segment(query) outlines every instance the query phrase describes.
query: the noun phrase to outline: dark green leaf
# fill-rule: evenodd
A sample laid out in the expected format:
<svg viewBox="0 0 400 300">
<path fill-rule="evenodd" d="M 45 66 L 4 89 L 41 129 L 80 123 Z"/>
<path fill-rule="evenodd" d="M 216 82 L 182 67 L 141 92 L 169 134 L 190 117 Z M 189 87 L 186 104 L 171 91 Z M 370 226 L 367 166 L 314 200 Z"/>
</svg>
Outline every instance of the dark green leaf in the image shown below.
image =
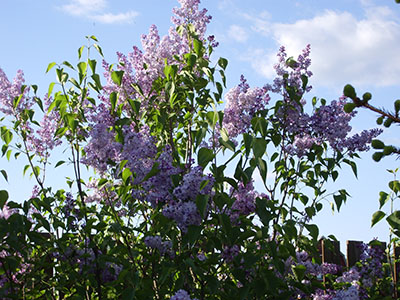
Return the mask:
<svg viewBox="0 0 400 300">
<path fill-rule="evenodd" d="M 111 73 L 111 77 L 113 81 L 113 82 L 119 86 L 121 86 L 122 82 L 122 78 L 123 78 L 124 71 L 114 71 Z"/>
<path fill-rule="evenodd" d="M 373 214 L 371 222 L 371 227 L 372 227 L 387 215 L 383 212 L 381 211 L 377 211 Z"/>
<path fill-rule="evenodd" d="M 349 84 L 348 84 L 344 87 L 343 94 L 347 97 L 348 97 L 352 99 L 355 99 L 357 97 L 356 94 L 355 90 L 353 86 Z"/>
<path fill-rule="evenodd" d="M 198 164 L 204 169 L 211 160 L 214 159 L 215 156 L 212 150 L 207 148 L 201 148 L 198 153 Z"/>
</svg>

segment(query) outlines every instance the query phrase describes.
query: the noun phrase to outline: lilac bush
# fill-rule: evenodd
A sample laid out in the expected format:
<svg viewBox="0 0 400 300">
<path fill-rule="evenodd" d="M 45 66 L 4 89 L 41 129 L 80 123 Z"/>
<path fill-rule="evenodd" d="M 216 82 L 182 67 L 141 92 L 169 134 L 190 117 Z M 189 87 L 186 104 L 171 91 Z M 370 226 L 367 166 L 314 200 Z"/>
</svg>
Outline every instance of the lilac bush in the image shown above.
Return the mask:
<svg viewBox="0 0 400 300">
<path fill-rule="evenodd" d="M 374 253 L 367 251 L 358 268 L 343 272 L 333 265 L 321 264 L 305 250 L 316 248 L 319 228 L 311 221 L 323 207 L 322 200 L 329 196 L 323 185 L 339 176 L 338 169 L 346 163 L 356 172 L 357 153 L 368 150 L 369 142 L 381 132 L 374 129 L 352 135 L 350 122 L 356 113 L 344 111 L 349 100 L 344 96 L 330 103 L 314 98 L 308 108 L 306 97 L 312 90 L 308 80 L 312 76 L 309 44 L 296 59 L 287 56 L 284 46 L 279 49 L 275 80 L 260 87 L 251 87 L 242 74 L 238 85 L 227 91 L 225 73 L 228 63 L 225 58 L 213 59 L 213 52 L 218 43 L 214 36 L 207 36 L 207 24 L 212 20 L 206 9 L 200 9 L 200 0 L 179 0 L 180 7 L 173 9 L 172 26 L 163 38 L 154 24 L 141 39 L 142 47 L 135 46 L 130 54 L 117 53 L 117 65 L 105 61 L 96 37 L 90 35 L 88 50 L 94 48 L 102 59 L 103 75 L 96 73 L 97 58 L 83 58 L 84 47 L 78 48 L 79 62 L 76 67 L 68 62 L 49 64 L 48 71 L 55 68 L 58 85 L 52 83 L 42 101 L 35 86 L 25 87 L 22 72 L 12 84 L 2 70 L 0 76 L 1 123 L 7 117 L 7 125 L 1 125 L 2 153 L 6 158 L 22 156 L 28 161 L 24 171 L 30 171 L 37 185 L 31 198 L 21 204 L 9 201 L 7 191 L 0 191 L 0 225 L 2 274 L 10 275 L 2 280 L 1 297 L 34 299 L 41 297 L 96 299 L 291 299 L 300 296 L 306 299 L 341 299 L 376 293 L 370 282 L 384 275 Z M 61 166 L 65 161 L 54 161 L 51 152 L 62 145 L 74 176 L 67 178 L 65 188 L 56 190 L 46 184 L 46 168 Z M 332 192 L 337 211 L 349 196 L 344 189 Z M 323 286 L 320 279 L 324 277 L 338 278 Z M 263 190 L 256 190 L 256 183 L 264 186 Z M 11 280 L 11 274 L 17 274 L 18 280 Z M 35 282 L 26 287 L 21 282 Z"/>
</svg>

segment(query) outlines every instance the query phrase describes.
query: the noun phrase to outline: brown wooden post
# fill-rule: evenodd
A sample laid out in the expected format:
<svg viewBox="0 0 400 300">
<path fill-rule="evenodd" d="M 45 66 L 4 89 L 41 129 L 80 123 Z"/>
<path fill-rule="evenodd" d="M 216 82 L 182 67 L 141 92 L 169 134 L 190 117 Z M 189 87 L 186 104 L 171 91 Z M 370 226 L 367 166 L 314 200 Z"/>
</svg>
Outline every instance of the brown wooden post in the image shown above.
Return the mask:
<svg viewBox="0 0 400 300">
<path fill-rule="evenodd" d="M 360 260 L 360 256 L 362 252 L 361 247 L 361 245 L 364 243 L 361 241 L 349 241 L 348 239 L 347 244 L 347 268 L 350 268 L 355 265 L 356 262 Z"/>
<path fill-rule="evenodd" d="M 322 254 L 322 263 L 333 263 L 339 265 L 343 265 L 342 255 L 340 251 L 340 242 L 336 241 L 322 240 L 322 246 L 321 244 Z"/>
<path fill-rule="evenodd" d="M 393 276 L 394 284 L 394 296 L 396 300 L 398 297 L 398 295 L 397 290 L 399 281 L 400 265 L 400 260 L 399 262 L 400 256 L 400 247 L 397 247 L 394 242 L 393 244 L 393 248 L 394 262 L 394 272 Z"/>
</svg>

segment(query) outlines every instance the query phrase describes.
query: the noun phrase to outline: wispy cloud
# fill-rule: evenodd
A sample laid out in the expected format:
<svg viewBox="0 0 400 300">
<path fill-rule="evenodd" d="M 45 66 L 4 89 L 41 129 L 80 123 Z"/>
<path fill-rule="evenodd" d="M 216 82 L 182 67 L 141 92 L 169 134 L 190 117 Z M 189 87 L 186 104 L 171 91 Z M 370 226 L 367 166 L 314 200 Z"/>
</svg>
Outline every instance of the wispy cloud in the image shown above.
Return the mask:
<svg viewBox="0 0 400 300">
<path fill-rule="evenodd" d="M 397 50 L 400 46 L 400 24 L 388 7 L 366 5 L 367 1 L 364 1 L 364 14 L 360 19 L 350 13 L 326 10 L 312 18 L 298 20 L 293 23 L 274 23 L 262 16 L 242 16 L 250 21 L 252 30 L 262 36 L 273 39 L 276 43 L 276 50 L 281 44 L 286 47 L 290 55 L 298 55 L 307 44 L 311 44 L 312 52 L 311 56 L 312 62 L 312 70 L 319 85 L 332 86 L 340 84 L 350 83 L 362 85 L 389 86 L 399 84 L 400 72 L 400 57 Z M 261 49 L 248 49 L 249 53 L 248 58 L 257 72 L 266 77 L 273 76 L 272 63 L 276 62 L 275 53 Z"/>
<path fill-rule="evenodd" d="M 243 43 L 247 41 L 248 37 L 248 32 L 242 27 L 238 25 L 232 25 L 229 27 L 228 34 L 229 38 L 230 38 L 238 42 Z"/>
<path fill-rule="evenodd" d="M 113 24 L 132 23 L 135 18 L 140 14 L 133 10 L 122 13 L 110 13 L 104 11 L 108 8 L 108 4 L 107 0 L 70 0 L 68 3 L 59 7 L 60 9 L 68 14 L 75 16 L 83 17 L 97 22 L 108 24 Z"/>
<path fill-rule="evenodd" d="M 132 23 L 135 18 L 139 15 L 139 13 L 135 11 L 127 11 L 129 12 L 123 13 L 113 14 L 109 13 L 94 15 L 91 18 L 96 21 L 103 23 L 109 24 L 118 23 Z"/>
</svg>

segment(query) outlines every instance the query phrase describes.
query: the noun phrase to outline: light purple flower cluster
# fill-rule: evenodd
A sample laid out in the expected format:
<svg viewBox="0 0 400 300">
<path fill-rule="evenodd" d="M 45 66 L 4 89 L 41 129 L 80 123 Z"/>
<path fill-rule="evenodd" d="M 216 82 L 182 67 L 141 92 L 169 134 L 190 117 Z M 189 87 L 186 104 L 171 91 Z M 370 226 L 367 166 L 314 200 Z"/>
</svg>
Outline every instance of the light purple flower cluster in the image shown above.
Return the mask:
<svg viewBox="0 0 400 300">
<path fill-rule="evenodd" d="M 232 262 L 237 255 L 238 255 L 240 251 L 240 247 L 237 245 L 233 245 L 232 247 L 226 246 L 224 248 L 222 254 L 222 258 L 228 263 Z"/>
<path fill-rule="evenodd" d="M 224 111 L 223 126 L 227 131 L 230 138 L 236 138 L 239 134 L 247 132 L 250 127 L 252 119 L 257 111 L 264 110 L 270 99 L 266 89 L 260 88 L 250 88 L 242 74 L 241 79 L 241 83 L 237 86 L 228 91 L 229 92 L 225 95 L 226 103 Z"/>
<path fill-rule="evenodd" d="M 90 132 L 90 136 L 91 138 L 88 144 L 84 148 L 85 152 L 85 156 L 81 160 L 85 165 L 91 166 L 97 170 L 101 173 L 104 173 L 108 169 L 109 161 L 118 161 L 120 160 L 119 156 L 122 148 L 121 144 L 117 143 L 115 140 L 115 133 L 110 130 L 108 125 L 104 123 L 99 123 L 94 126 Z"/>
<path fill-rule="evenodd" d="M 18 266 L 16 270 L 13 271 L 9 269 L 10 265 L 6 263 L 3 267 L 3 263 L 7 257 L 14 257 L 15 259 L 19 259 L 23 256 L 18 252 L 17 252 L 12 255 L 8 252 L 3 249 L 0 253 L 0 260 L 3 262 L 0 262 L 0 268 L 5 272 L 0 275 L 0 289 L 4 288 L 6 284 L 10 283 L 19 285 L 24 283 L 20 276 L 22 276 L 30 271 L 31 265 L 22 261 Z M 2 290 L 2 295 L 13 296 L 13 292 L 9 285 L 7 289 Z M 4 298 L 7 299 L 12 299 L 10 298 Z"/>
<path fill-rule="evenodd" d="M 143 183 L 143 189 L 145 192 L 145 200 L 149 202 L 154 208 L 160 203 L 168 203 L 172 201 L 173 197 L 170 191 L 174 187 L 170 176 L 178 174 L 182 171 L 178 168 L 173 166 L 172 152 L 171 148 L 168 144 L 163 150 L 159 157 L 156 159 L 157 167 L 159 171 L 156 175 L 153 176 Z"/>
<path fill-rule="evenodd" d="M 207 25 L 210 21 L 211 17 L 206 15 L 207 9 L 199 10 L 199 0 L 180 0 L 181 7 L 172 9 L 175 16 L 171 17 L 174 27 L 170 28 L 168 35 L 161 38 L 155 25 L 151 25 L 148 35 L 142 35 L 141 41 L 143 51 L 134 45 L 133 52 L 129 53 L 127 56 L 121 53 L 117 53 L 119 61 L 117 69 L 124 72 L 121 87 L 117 86 L 111 79 L 111 71 L 107 62 L 103 62 L 107 84 L 104 86 L 102 98 L 103 103 L 107 103 L 110 94 L 114 91 L 119 92 L 121 102 L 134 95 L 142 100 L 140 109 L 145 110 L 148 104 L 136 91 L 133 87 L 133 84 L 138 84 L 146 96 L 150 93 L 154 80 L 160 76 L 164 76 L 163 72 L 166 60 L 169 64 L 174 63 L 183 66 L 181 62 L 177 61 L 174 56 L 182 57 L 182 55 L 189 52 L 189 41 L 186 32 L 185 26 L 189 24 L 193 25 L 199 38 L 203 40 Z M 177 32 L 176 27 L 182 24 L 184 28 L 182 36 Z"/>
<path fill-rule="evenodd" d="M 107 261 L 103 264 L 105 265 L 101 267 L 99 261 L 96 262 L 96 254 L 92 248 L 80 249 L 75 246 L 68 246 L 62 254 L 59 252 L 53 252 L 52 255 L 54 258 L 61 262 L 66 262 L 70 265 L 79 268 L 79 273 L 84 274 L 96 274 L 98 268 L 99 268 L 100 276 L 102 282 L 105 283 L 114 281 L 118 279 L 119 274 L 123 269 L 122 265 L 119 265 L 115 263 Z M 99 250 L 97 250 L 97 259 L 104 254 Z M 85 244 L 89 244 L 86 241 Z"/>
<path fill-rule="evenodd" d="M 318 289 L 315 294 L 312 295 L 312 299 L 315 300 L 360 300 L 358 288 L 356 284 L 350 286 L 350 287 L 339 290 L 330 290 L 328 289 L 324 291 L 325 290 Z"/>
<path fill-rule="evenodd" d="M 3 207 L 0 211 L 0 218 L 8 219 L 12 214 L 16 213 L 18 212 L 14 209 L 10 209 L 8 205 L 6 204 L 5 203 Z"/>
<path fill-rule="evenodd" d="M 235 200 L 231 207 L 228 211 L 228 215 L 230 216 L 231 222 L 236 222 L 240 215 L 246 216 L 254 212 L 256 208 L 256 198 L 260 196 L 254 189 L 253 181 L 249 181 L 245 186 L 241 181 L 238 185 L 238 190 L 231 188 L 231 192 L 232 196 Z"/>
<path fill-rule="evenodd" d="M 310 45 L 307 45 L 302 54 L 298 56 L 297 60 L 288 57 L 285 48 L 281 47 L 278 54 L 279 62 L 275 67 L 277 75 L 272 85 L 268 84 L 264 86 L 264 90 L 283 95 L 283 104 L 278 110 L 275 116 L 277 121 L 281 122 L 288 133 L 294 136 L 294 140 L 287 140 L 285 150 L 292 155 L 304 156 L 311 149 L 313 145 L 320 145 L 327 142 L 334 150 L 354 152 L 357 151 L 365 151 L 369 149 L 368 145 L 372 139 L 379 135 L 382 131 L 377 129 L 365 130 L 361 133 L 352 136 L 348 136 L 351 130 L 350 122 L 356 112 L 346 113 L 343 108 L 346 103 L 345 97 L 341 97 L 338 101 L 334 100 L 329 104 L 314 107 L 314 112 L 310 115 L 304 111 L 305 100 L 302 98 L 304 93 L 309 92 L 312 88 L 303 80 L 313 75 L 308 69 L 311 63 L 309 58 L 310 52 Z"/>
<path fill-rule="evenodd" d="M 183 232 L 187 232 L 188 226 L 193 225 L 201 225 L 202 218 L 198 210 L 195 202 L 173 202 L 166 205 L 163 210 L 163 215 L 171 219 L 175 220 L 178 226 Z"/>
<path fill-rule="evenodd" d="M 21 99 L 15 111 L 14 106 L 14 98 L 21 96 L 21 90 L 25 82 L 23 70 L 18 70 L 12 84 L 4 72 L 0 67 L 0 111 L 7 115 L 12 115 L 17 116 L 22 110 L 31 108 L 33 104 L 32 99 L 27 95 L 29 91 L 28 87 L 24 89 Z"/>
<path fill-rule="evenodd" d="M 266 84 L 265 89 L 274 93 L 278 93 L 284 96 L 285 100 L 290 100 L 290 95 L 288 94 L 287 87 L 292 88 L 296 94 L 300 96 L 304 93 L 310 91 L 312 87 L 310 85 L 306 85 L 305 89 L 303 89 L 303 85 L 302 76 L 311 77 L 313 73 L 307 69 L 311 66 L 311 60 L 309 57 L 311 48 L 308 44 L 301 54 L 295 62 L 292 58 L 288 58 L 285 47 L 281 46 L 277 55 L 278 57 L 278 63 L 274 67 L 278 76 L 274 79 L 273 84 Z"/>
<path fill-rule="evenodd" d="M 203 169 L 199 166 L 191 168 L 189 172 L 183 176 L 182 182 L 179 186 L 174 189 L 173 193 L 176 198 L 181 201 L 194 201 L 198 194 L 204 195 L 208 195 L 211 193 L 214 183 L 214 179 L 211 174 L 203 175 Z M 207 182 L 207 185 L 202 189 L 200 189 L 202 182 Z"/>
<path fill-rule="evenodd" d="M 31 128 L 27 123 L 26 125 L 29 132 L 27 137 L 28 143 L 28 149 L 35 152 L 39 156 L 44 158 L 48 158 L 51 150 L 52 150 L 57 146 L 61 145 L 62 140 L 54 136 L 55 133 L 59 126 L 60 117 L 58 112 L 54 110 L 47 112 L 51 104 L 52 100 L 46 93 L 44 100 L 45 104 L 45 113 L 40 123 L 40 127 L 35 130 Z"/>
<path fill-rule="evenodd" d="M 198 300 L 195 298 L 192 299 L 189 294 L 189 293 L 182 289 L 180 289 L 169 299 L 172 300 Z"/>
<path fill-rule="evenodd" d="M 159 236 L 149 236 L 145 237 L 144 242 L 146 246 L 153 249 L 157 249 L 162 256 L 168 254 L 170 258 L 174 258 L 174 252 L 172 249 L 172 242 L 170 241 L 162 241 L 161 237 Z"/>
<path fill-rule="evenodd" d="M 184 175 L 181 184 L 173 190 L 173 194 L 178 201 L 173 200 L 164 207 L 163 212 L 164 216 L 175 220 L 182 231 L 186 232 L 189 225 L 200 225 L 203 218 L 202 218 L 195 202 L 197 195 L 212 195 L 212 188 L 214 184 L 214 179 L 210 174 L 206 175 L 203 175 L 203 170 L 199 165 L 190 169 L 188 173 Z M 202 187 L 202 183 L 206 183 L 205 186 Z"/>
</svg>

